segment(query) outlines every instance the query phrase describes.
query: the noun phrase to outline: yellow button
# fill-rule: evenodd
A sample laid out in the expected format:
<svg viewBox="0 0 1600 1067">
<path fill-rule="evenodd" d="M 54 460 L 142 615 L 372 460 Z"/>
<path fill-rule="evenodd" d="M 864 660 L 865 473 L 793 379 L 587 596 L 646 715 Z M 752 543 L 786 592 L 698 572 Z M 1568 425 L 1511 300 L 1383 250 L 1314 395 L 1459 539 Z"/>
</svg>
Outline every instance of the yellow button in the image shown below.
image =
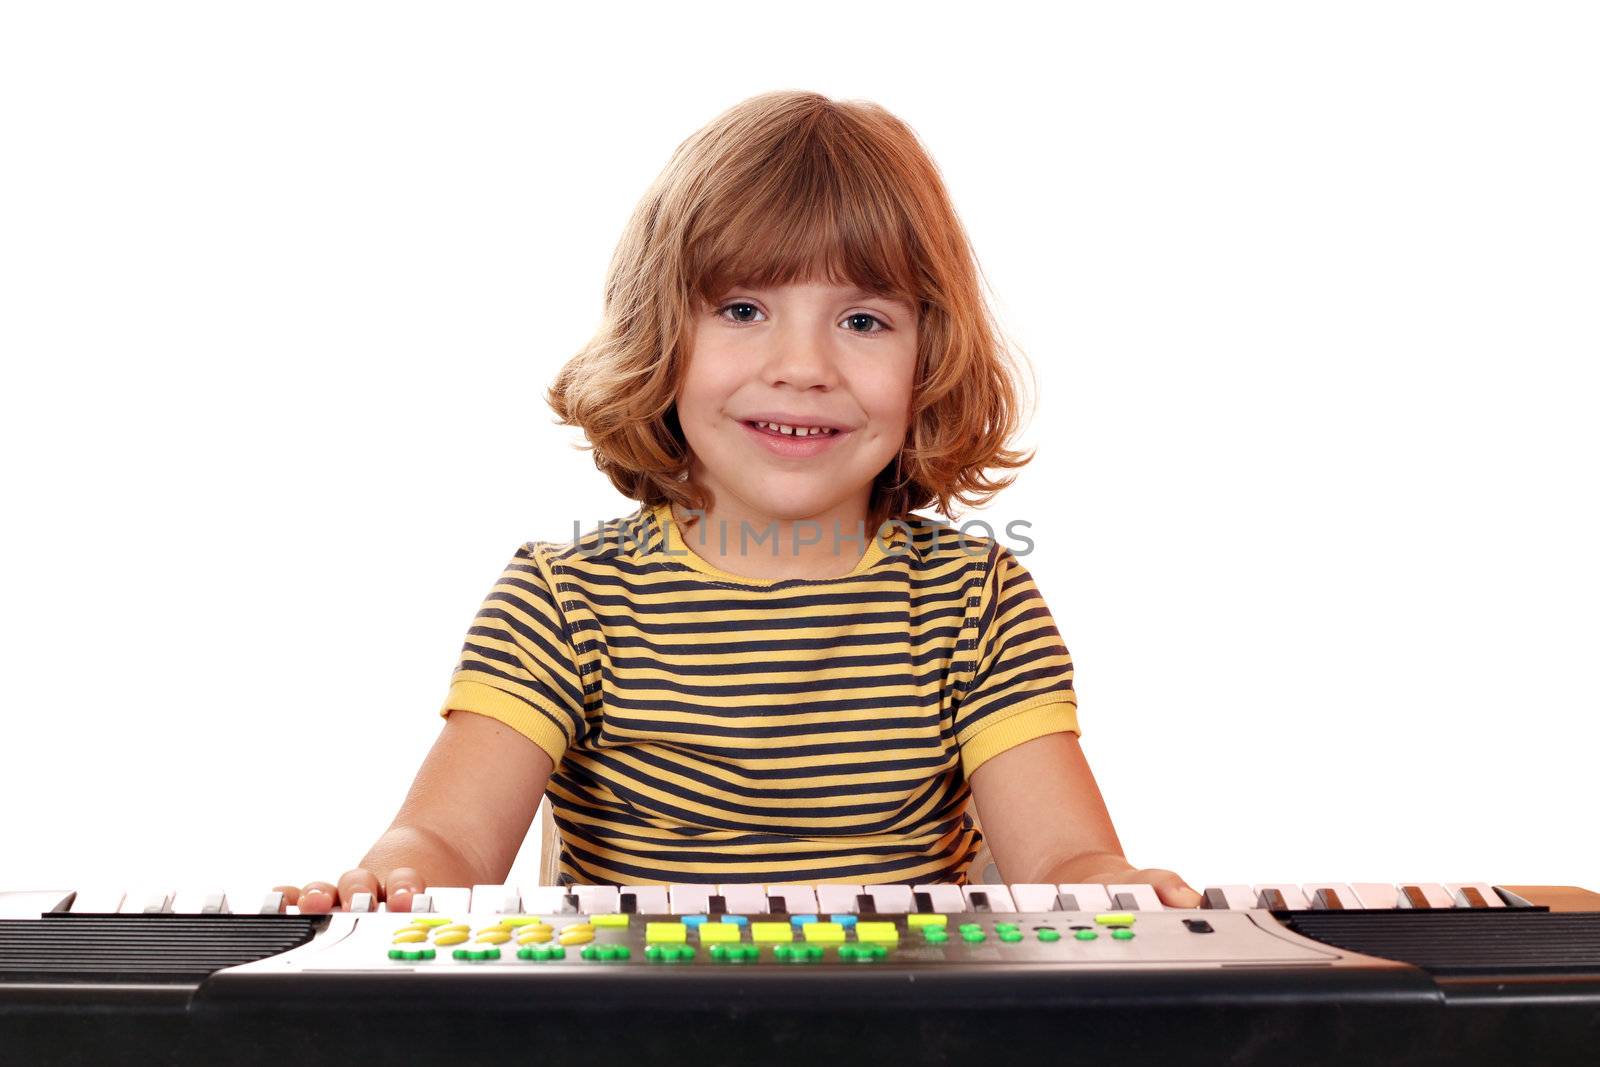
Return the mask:
<svg viewBox="0 0 1600 1067">
<path fill-rule="evenodd" d="M 553 936 L 553 931 L 547 927 L 539 928 L 529 927 L 522 930 L 517 936 L 517 942 L 522 945 L 549 942 Z"/>
<path fill-rule="evenodd" d="M 863 942 L 875 942 L 898 943 L 899 937 L 897 929 L 893 922 L 885 921 L 858 921 L 855 926 L 857 940 Z"/>
<path fill-rule="evenodd" d="M 906 916 L 907 926 L 916 927 L 931 926 L 944 927 L 948 926 L 948 916 L 944 914 L 913 913 Z"/>
<path fill-rule="evenodd" d="M 567 924 L 563 929 L 565 931 L 576 931 L 593 932 L 595 928 L 593 923 L 588 921 Z"/>
<path fill-rule="evenodd" d="M 543 919 L 535 916 L 506 916 L 499 921 L 499 925 L 508 928 L 515 928 L 528 925 L 541 924 Z"/>
<path fill-rule="evenodd" d="M 597 927 L 628 927 L 630 915 L 618 913 L 616 914 L 598 914 L 591 916 L 591 924 Z"/>
<path fill-rule="evenodd" d="M 594 939 L 594 931 L 566 930 L 558 938 L 558 943 L 564 946 L 588 943 Z"/>
<path fill-rule="evenodd" d="M 803 924 L 802 928 L 807 942 L 843 942 L 845 938 L 844 928 L 841 924 L 832 922 L 815 922 Z"/>
<path fill-rule="evenodd" d="M 413 943 L 426 941 L 429 933 L 423 929 L 402 929 L 394 935 L 393 943 Z"/>
<path fill-rule="evenodd" d="M 793 927 L 791 923 L 783 922 L 755 922 L 751 924 L 752 940 L 757 943 L 788 942 L 793 941 Z"/>
<path fill-rule="evenodd" d="M 451 919 L 446 917 L 428 917 L 424 918 L 417 918 L 412 920 L 412 926 L 429 927 L 434 927 L 447 925 L 451 923 Z"/>
<path fill-rule="evenodd" d="M 447 946 L 463 943 L 469 938 L 469 932 L 460 930 L 454 930 L 439 934 L 434 938 L 434 944 L 441 946 Z"/>
<path fill-rule="evenodd" d="M 686 942 L 686 925 L 679 922 L 656 921 L 646 923 L 646 941 L 650 943 L 659 943 Z"/>
<path fill-rule="evenodd" d="M 497 945 L 506 943 L 512 938 L 510 931 L 500 928 L 488 928 L 479 933 L 475 940 L 478 943 L 496 944 Z"/>
<path fill-rule="evenodd" d="M 1098 913 L 1095 917 L 1095 923 L 1111 926 L 1125 926 L 1132 925 L 1135 921 L 1135 915 L 1129 912 Z"/>
<path fill-rule="evenodd" d="M 470 925 L 465 923 L 459 924 L 452 924 L 439 927 L 435 933 L 447 933 L 459 931 L 465 933 L 470 933 L 471 929 Z"/>
<path fill-rule="evenodd" d="M 699 925 L 699 935 L 701 943 L 736 942 L 741 941 L 741 928 L 738 924 L 722 922 L 706 922 Z"/>
</svg>

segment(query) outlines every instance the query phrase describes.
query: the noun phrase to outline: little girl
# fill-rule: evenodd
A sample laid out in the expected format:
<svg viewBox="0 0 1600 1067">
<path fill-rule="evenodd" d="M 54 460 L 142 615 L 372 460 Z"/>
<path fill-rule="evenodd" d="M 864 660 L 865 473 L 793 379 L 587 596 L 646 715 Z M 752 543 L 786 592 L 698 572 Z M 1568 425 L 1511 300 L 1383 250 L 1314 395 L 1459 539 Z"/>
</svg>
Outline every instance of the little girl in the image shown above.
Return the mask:
<svg viewBox="0 0 1600 1067">
<path fill-rule="evenodd" d="M 978 285 L 976 262 L 936 169 L 909 127 L 877 105 L 776 91 L 745 100 L 683 143 L 636 210 L 610 264 L 601 333 L 560 371 L 546 398 L 565 424 L 583 428 L 599 468 L 639 509 L 565 543 L 530 542 L 517 551 L 473 622 L 441 710 L 446 723 L 391 828 L 339 883 L 311 882 L 298 899 L 305 913 L 345 906 L 360 891 L 403 911 L 426 885 L 502 884 L 546 793 L 560 834 L 562 884 L 963 882 L 985 837 L 1004 882 L 1149 883 L 1167 906 L 1197 907 L 1200 896 L 1173 872 L 1131 867 L 1079 747 L 1072 660 L 1030 575 L 1007 545 L 911 514 L 929 505 L 982 504 L 1016 477 L 988 477 L 1032 458 L 1005 447 L 1019 420 L 1011 367 Z"/>
</svg>

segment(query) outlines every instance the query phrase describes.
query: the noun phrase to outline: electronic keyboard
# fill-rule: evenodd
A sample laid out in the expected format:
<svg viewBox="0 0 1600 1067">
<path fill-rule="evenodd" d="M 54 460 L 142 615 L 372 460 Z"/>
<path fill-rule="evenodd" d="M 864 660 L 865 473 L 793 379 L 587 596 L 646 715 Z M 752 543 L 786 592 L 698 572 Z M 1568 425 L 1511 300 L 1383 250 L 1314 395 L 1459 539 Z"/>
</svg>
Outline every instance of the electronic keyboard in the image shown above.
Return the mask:
<svg viewBox="0 0 1600 1067">
<path fill-rule="evenodd" d="M 1041 1059 L 1084 1062 L 1349 1063 L 1594 1062 L 1600 1030 L 1600 896 L 1583 889 L 1482 883 L 1254 883 L 1206 887 L 1199 909 L 1164 908 L 1149 885 L 1056 884 L 541 886 L 430 887 L 403 913 L 362 898 L 350 910 L 303 915 L 274 889 L 95 889 L 0 893 L 0 1062 L 348 1062 L 353 1058 L 521 1057 L 585 1062 L 859 1062 Z"/>
</svg>

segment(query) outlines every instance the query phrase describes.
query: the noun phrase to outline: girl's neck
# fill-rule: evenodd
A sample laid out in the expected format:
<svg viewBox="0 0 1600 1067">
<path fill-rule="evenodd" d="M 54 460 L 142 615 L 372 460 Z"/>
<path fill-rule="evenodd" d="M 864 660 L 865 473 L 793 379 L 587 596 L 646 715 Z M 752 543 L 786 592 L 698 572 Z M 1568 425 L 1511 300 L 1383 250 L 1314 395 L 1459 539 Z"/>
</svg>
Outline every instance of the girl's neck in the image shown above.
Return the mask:
<svg viewBox="0 0 1600 1067">
<path fill-rule="evenodd" d="M 851 499 L 810 516 L 775 517 L 738 504 L 715 504 L 691 526 L 687 523 L 692 516 L 675 506 L 671 509 L 683 545 L 718 570 L 742 577 L 763 580 L 834 578 L 850 574 L 865 556 L 875 531 L 868 530 L 865 503 Z"/>
</svg>

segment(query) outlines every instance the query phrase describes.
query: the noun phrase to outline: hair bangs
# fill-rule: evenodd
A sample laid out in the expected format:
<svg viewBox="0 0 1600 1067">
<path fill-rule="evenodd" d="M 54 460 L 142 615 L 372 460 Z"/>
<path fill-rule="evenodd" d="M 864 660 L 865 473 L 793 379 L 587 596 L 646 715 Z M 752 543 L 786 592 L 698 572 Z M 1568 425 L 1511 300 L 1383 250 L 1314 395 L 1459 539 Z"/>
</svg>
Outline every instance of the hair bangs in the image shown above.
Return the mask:
<svg viewBox="0 0 1600 1067">
<path fill-rule="evenodd" d="M 687 245 L 687 280 L 691 291 L 709 305 L 740 284 L 764 289 L 811 281 L 854 286 L 875 295 L 917 303 L 916 266 L 904 236 L 912 230 L 908 213 L 888 192 L 895 184 L 884 175 L 872 173 L 863 154 L 844 154 L 815 128 L 800 143 L 781 146 L 777 156 L 752 162 L 748 181 L 733 181 L 703 203 Z"/>
</svg>

